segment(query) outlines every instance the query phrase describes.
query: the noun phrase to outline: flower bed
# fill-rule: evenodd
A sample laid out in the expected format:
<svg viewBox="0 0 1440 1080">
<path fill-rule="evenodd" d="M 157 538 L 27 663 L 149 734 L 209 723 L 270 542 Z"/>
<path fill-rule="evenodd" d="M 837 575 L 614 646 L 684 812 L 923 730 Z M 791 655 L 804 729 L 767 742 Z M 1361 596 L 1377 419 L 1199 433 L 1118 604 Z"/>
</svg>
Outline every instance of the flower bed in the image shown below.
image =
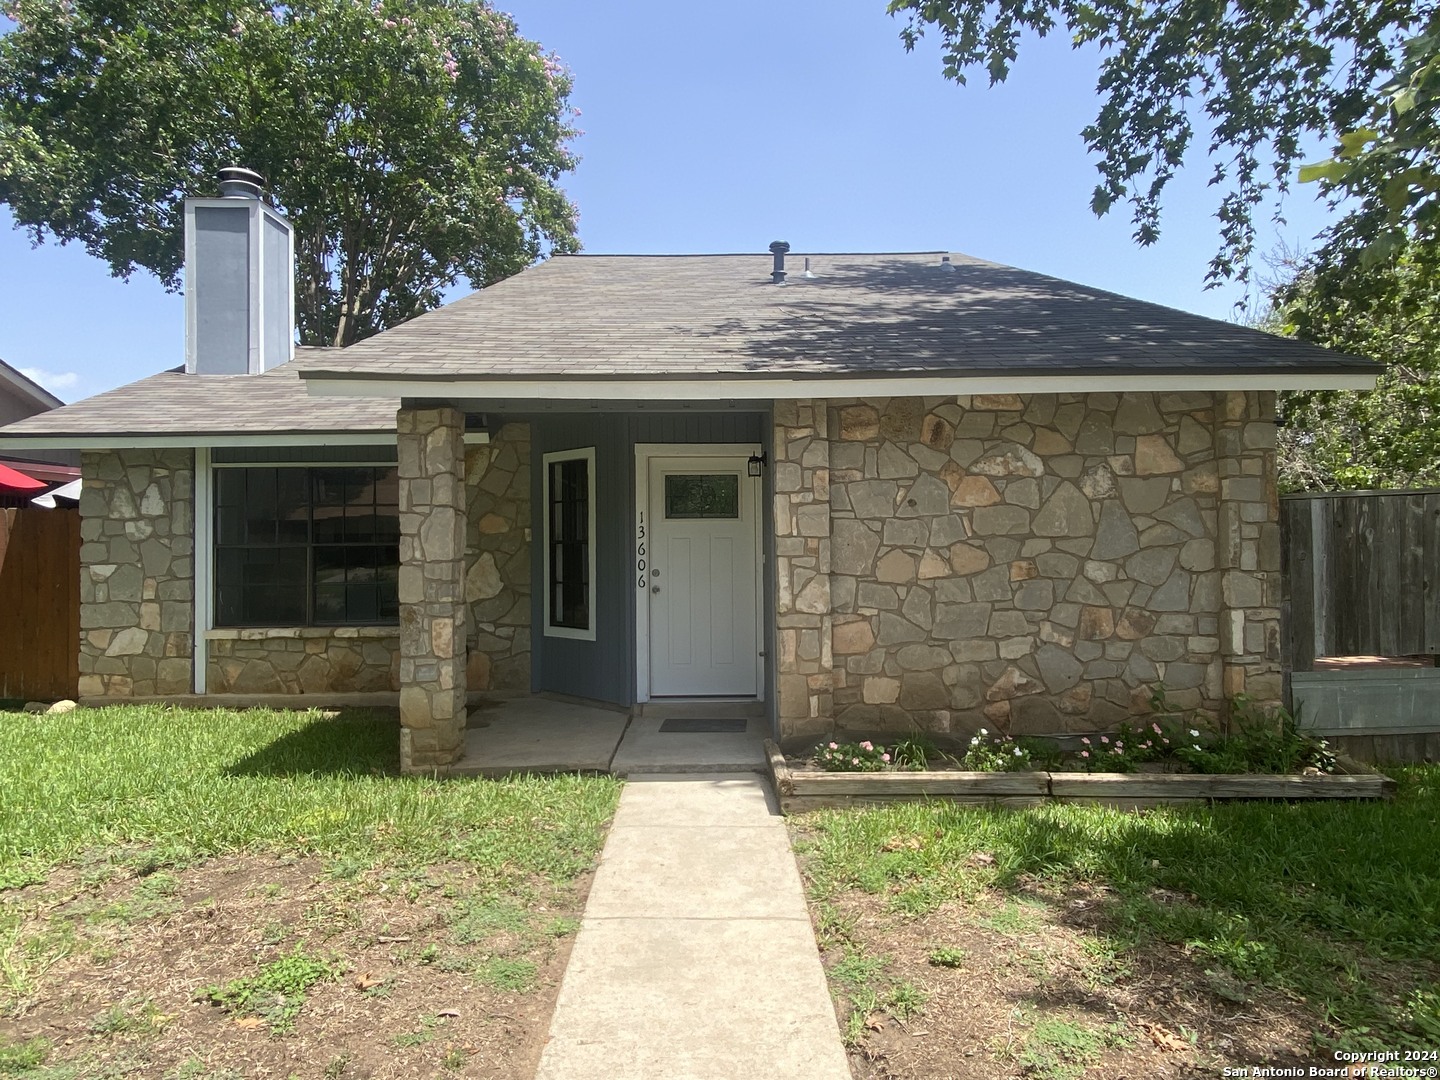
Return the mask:
<svg viewBox="0 0 1440 1080">
<path fill-rule="evenodd" d="M 1062 772 L 1042 771 L 991 772 L 954 769 L 869 772 L 828 772 L 793 766 L 773 743 L 766 741 L 769 771 L 784 814 L 853 804 L 939 798 L 960 803 L 1012 806 L 1036 805 L 1051 799 L 1135 808 L 1198 800 L 1273 799 L 1387 799 L 1393 794 L 1394 780 L 1358 764 L 1342 760 L 1333 774 L 1226 774 Z"/>
<path fill-rule="evenodd" d="M 1336 756 L 1325 742 L 1303 734 L 1284 709 L 1260 709 L 1242 697 L 1231 702 L 1230 730 L 1222 733 L 1196 726 L 1194 719 L 1170 710 L 1161 686 L 1152 697 L 1153 716 L 1135 726 L 1125 725 L 1115 732 L 1044 739 L 1013 739 L 981 729 L 960 747 L 946 752 L 918 734 L 890 743 L 825 741 L 804 758 L 787 760 L 773 744 L 767 744 L 772 778 L 785 812 L 853 802 L 939 797 L 962 802 L 1028 806 L 1051 799 L 1136 807 L 1194 800 L 1254 799 L 1385 798 L 1393 792 L 1393 781 L 1369 768 Z"/>
</svg>

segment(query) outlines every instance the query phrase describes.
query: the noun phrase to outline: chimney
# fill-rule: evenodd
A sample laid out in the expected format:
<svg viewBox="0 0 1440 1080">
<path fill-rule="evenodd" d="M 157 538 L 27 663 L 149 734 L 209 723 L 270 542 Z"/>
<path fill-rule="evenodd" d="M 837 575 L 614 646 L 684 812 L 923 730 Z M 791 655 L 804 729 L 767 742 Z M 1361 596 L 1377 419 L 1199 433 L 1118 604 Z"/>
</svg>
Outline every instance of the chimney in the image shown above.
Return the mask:
<svg viewBox="0 0 1440 1080">
<path fill-rule="evenodd" d="M 185 201 L 185 217 L 186 373 L 191 374 L 257 374 L 294 358 L 294 258 L 292 229 L 287 219 L 262 200 L 264 178 L 247 168 L 231 167 L 219 170 L 219 198 L 190 198 Z"/>
<path fill-rule="evenodd" d="M 785 265 L 785 255 L 791 249 L 788 242 L 776 240 L 769 245 L 769 249 L 774 257 L 772 275 L 772 283 L 778 285 L 784 285 L 786 276 Z"/>
</svg>

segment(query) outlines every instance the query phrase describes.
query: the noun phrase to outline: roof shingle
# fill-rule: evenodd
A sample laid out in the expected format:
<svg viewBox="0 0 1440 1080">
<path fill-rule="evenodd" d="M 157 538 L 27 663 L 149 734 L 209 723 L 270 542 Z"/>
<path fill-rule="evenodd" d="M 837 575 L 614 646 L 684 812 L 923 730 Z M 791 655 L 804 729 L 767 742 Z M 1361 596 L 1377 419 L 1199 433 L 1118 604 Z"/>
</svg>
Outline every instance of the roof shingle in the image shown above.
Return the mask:
<svg viewBox="0 0 1440 1080">
<path fill-rule="evenodd" d="M 809 255 L 814 278 L 803 277 L 804 253 L 788 256 L 786 285 L 771 284 L 769 255 L 675 256 L 562 256 L 345 349 L 330 351 L 302 362 L 302 378 L 549 378 L 610 376 L 620 378 L 754 374 L 813 376 L 908 374 L 1157 374 L 1374 373 L 1375 364 L 1256 330 L 961 255 L 952 256 L 953 272 L 941 271 L 939 253 Z"/>
</svg>

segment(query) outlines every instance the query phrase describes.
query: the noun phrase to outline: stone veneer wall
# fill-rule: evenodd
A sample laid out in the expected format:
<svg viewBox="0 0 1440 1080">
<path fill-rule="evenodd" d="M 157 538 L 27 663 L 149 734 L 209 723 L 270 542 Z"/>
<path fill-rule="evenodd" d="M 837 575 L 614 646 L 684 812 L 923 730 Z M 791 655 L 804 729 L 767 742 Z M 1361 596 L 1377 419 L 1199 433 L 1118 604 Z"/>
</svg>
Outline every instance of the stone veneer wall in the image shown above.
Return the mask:
<svg viewBox="0 0 1440 1080">
<path fill-rule="evenodd" d="M 388 692 L 399 690 L 399 632 L 397 627 L 311 627 L 219 629 L 206 632 L 208 693 L 263 694 L 310 694 Z"/>
<path fill-rule="evenodd" d="M 122 697 L 182 694 L 192 691 L 192 641 L 194 586 L 193 514 L 194 453 L 186 448 L 82 453 L 80 623 L 79 692 L 82 697 Z"/>
<path fill-rule="evenodd" d="M 774 436 L 779 708 L 783 736 L 792 740 L 833 731 L 927 730 L 968 732 L 984 724 L 1017 734 L 1102 729 L 1147 709 L 1150 687 L 1163 680 L 1176 704 L 1219 715 L 1227 698 L 1243 691 L 1265 702 L 1279 699 L 1279 510 L 1274 487 L 1273 394 L 1195 393 L 1054 395 L 776 403 Z"/>
<path fill-rule="evenodd" d="M 529 691 L 531 686 L 531 440 L 529 423 L 506 423 L 488 445 L 469 447 L 466 454 L 467 534 L 465 598 L 471 612 L 467 682 L 469 690 Z"/>
<path fill-rule="evenodd" d="M 467 497 L 465 479 L 464 413 L 454 407 L 402 408 L 397 412 L 397 440 L 400 536 L 399 549 L 401 769 L 409 773 L 446 767 L 461 755 L 466 724 L 466 636 L 467 608 L 463 591 Z"/>
</svg>

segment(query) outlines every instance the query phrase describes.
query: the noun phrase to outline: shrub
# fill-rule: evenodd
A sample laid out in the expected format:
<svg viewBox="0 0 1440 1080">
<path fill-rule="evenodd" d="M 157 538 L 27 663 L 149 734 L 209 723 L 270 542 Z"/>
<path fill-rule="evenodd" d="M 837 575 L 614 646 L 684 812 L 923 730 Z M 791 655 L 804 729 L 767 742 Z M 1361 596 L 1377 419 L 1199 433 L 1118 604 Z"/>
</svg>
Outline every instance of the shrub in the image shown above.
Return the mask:
<svg viewBox="0 0 1440 1080">
<path fill-rule="evenodd" d="M 823 744 L 817 749 L 814 759 L 817 765 L 827 771 L 881 771 L 891 766 L 892 756 L 884 747 L 867 740 L 857 743 L 841 743 L 833 741 Z"/>
<path fill-rule="evenodd" d="M 890 749 L 893 767 L 902 770 L 922 771 L 927 769 L 930 761 L 942 756 L 932 741 L 924 735 L 916 734 L 896 742 Z"/>
<path fill-rule="evenodd" d="M 1008 736 L 991 737 L 988 729 L 983 728 L 971 739 L 965 752 L 958 761 L 962 768 L 972 771 L 995 772 L 1028 769 L 1031 764 L 1030 750 Z"/>
</svg>

